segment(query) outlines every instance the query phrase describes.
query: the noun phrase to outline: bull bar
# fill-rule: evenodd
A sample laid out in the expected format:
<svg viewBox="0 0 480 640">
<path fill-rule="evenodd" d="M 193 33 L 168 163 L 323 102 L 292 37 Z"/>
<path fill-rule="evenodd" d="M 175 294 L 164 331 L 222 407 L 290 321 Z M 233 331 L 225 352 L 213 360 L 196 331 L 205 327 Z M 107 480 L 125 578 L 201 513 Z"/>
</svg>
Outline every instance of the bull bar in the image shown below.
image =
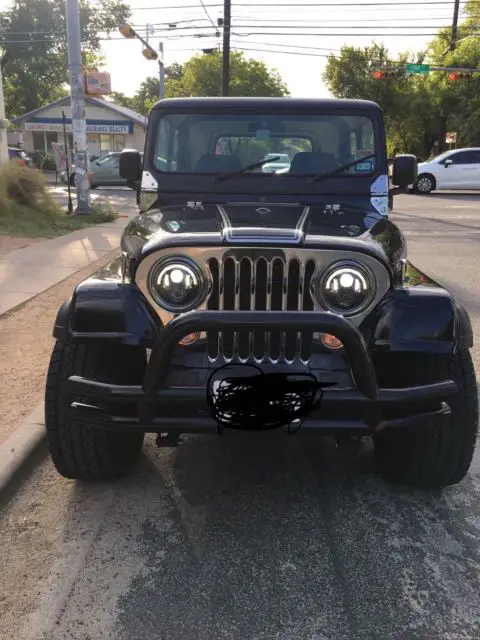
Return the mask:
<svg viewBox="0 0 480 640">
<path fill-rule="evenodd" d="M 175 318 L 161 330 L 152 348 L 142 385 L 119 385 L 95 381 L 78 376 L 70 376 L 68 380 L 69 395 L 82 399 L 71 401 L 70 406 L 75 420 L 84 417 L 93 426 L 104 428 L 134 428 L 145 431 L 177 433 L 212 432 L 216 426 L 209 414 L 205 390 L 198 388 L 165 387 L 173 354 L 180 340 L 195 332 L 228 330 L 235 331 L 251 331 L 260 330 L 324 332 L 335 336 L 342 342 L 349 360 L 356 388 L 332 388 L 323 390 L 321 406 L 310 415 L 302 428 L 330 431 L 353 429 L 369 432 L 380 427 L 403 427 L 422 422 L 427 416 L 450 413 L 446 400 L 457 392 L 457 385 L 452 379 L 426 385 L 395 389 L 379 389 L 375 370 L 366 341 L 359 329 L 344 317 L 326 312 L 304 311 L 192 311 Z M 125 415 L 108 407 L 132 404 L 137 408 L 133 415 Z M 340 417 L 345 407 L 359 415 L 353 419 Z M 325 414 L 338 412 L 340 416 L 324 419 Z M 393 409 L 396 417 L 388 418 Z"/>
</svg>

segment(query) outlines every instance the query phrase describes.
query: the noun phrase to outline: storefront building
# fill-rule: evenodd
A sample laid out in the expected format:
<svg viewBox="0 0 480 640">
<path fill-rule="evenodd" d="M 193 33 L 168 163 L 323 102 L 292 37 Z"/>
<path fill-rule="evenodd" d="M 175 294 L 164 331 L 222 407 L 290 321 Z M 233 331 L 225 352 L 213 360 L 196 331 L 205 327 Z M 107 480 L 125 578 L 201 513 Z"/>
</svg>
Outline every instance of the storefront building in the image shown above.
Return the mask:
<svg viewBox="0 0 480 640">
<path fill-rule="evenodd" d="M 85 100 L 86 106 L 87 134 L 88 152 L 90 157 L 95 158 L 106 152 L 113 151 L 120 151 L 125 148 L 133 148 L 143 152 L 147 122 L 147 118 L 132 110 L 102 99 L 88 96 Z M 62 111 L 65 115 L 67 136 L 69 147 L 73 148 L 70 97 L 66 97 L 16 118 L 13 123 L 23 135 L 23 148 L 27 153 L 38 151 L 47 153 L 52 151 L 51 142 L 64 143 L 63 122 Z"/>
</svg>

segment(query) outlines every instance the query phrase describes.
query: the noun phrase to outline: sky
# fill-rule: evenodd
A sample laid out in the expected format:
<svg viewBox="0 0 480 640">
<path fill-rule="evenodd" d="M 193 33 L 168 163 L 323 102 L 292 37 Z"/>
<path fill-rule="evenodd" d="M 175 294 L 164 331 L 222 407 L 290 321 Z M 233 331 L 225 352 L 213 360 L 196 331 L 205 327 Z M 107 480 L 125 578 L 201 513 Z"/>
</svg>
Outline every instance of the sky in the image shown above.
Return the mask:
<svg viewBox="0 0 480 640">
<path fill-rule="evenodd" d="M 232 48 L 243 49 L 246 56 L 262 60 L 280 73 L 293 97 L 328 97 L 329 93 L 321 78 L 329 54 L 336 54 L 343 44 L 363 47 L 373 41 L 384 42 L 393 56 L 406 49 L 417 51 L 424 50 L 438 28 L 452 24 L 454 0 L 427 0 L 423 3 L 413 0 L 373 0 L 369 3 L 358 0 L 278 0 L 264 0 L 261 4 L 252 0 L 232 0 Z M 156 50 L 163 41 L 165 65 L 175 61 L 182 63 L 203 48 L 221 47 L 223 36 L 215 37 L 217 19 L 223 17 L 223 0 L 131 0 L 132 17 L 130 22 L 142 37 L 146 36 L 149 24 L 149 42 Z M 106 60 L 106 69 L 111 73 L 112 89 L 132 96 L 146 76 L 158 74 L 158 64 L 154 61 L 147 61 L 142 55 L 142 44 L 137 40 L 126 40 L 118 33 L 111 33 L 112 40 L 103 42 L 103 50 Z M 465 2 L 461 2 L 460 19 Z"/>
</svg>

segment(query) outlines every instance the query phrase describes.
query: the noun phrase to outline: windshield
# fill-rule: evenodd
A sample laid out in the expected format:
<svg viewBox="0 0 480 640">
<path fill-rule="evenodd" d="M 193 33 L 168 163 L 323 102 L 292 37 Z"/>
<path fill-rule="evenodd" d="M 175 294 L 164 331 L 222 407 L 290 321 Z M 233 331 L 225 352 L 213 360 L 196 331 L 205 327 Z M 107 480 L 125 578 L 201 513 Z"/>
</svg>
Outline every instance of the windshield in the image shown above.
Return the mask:
<svg viewBox="0 0 480 640">
<path fill-rule="evenodd" d="M 446 157 L 451 153 L 450 149 L 449 151 L 444 152 L 427 160 L 429 162 L 438 162 L 442 160 Z"/>
<path fill-rule="evenodd" d="M 272 164 L 281 164 L 277 172 L 264 165 L 252 169 L 241 175 L 254 174 L 281 180 L 292 175 L 315 175 L 332 171 L 359 158 L 376 153 L 373 121 L 365 115 L 290 113 L 281 114 L 241 112 L 237 113 L 229 111 L 224 113 L 165 113 L 160 115 L 156 122 L 156 142 L 154 154 L 154 164 L 159 171 L 187 174 L 219 174 L 240 170 L 253 164 L 272 159 Z M 366 176 L 375 171 L 375 157 L 344 169 L 341 175 Z"/>
</svg>

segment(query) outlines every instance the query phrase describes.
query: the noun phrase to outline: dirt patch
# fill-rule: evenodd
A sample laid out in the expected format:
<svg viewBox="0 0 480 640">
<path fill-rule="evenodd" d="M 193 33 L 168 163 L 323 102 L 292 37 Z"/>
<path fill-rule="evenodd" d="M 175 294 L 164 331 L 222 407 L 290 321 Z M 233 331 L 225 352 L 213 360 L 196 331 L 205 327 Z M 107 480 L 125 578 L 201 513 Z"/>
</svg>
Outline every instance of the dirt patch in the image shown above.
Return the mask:
<svg viewBox="0 0 480 640">
<path fill-rule="evenodd" d="M 0 235 L 0 258 L 7 253 L 13 250 L 23 248 L 35 243 L 44 239 L 42 238 L 31 238 L 27 237 L 15 236 Z"/>
<path fill-rule="evenodd" d="M 63 301 L 69 298 L 76 284 L 88 277 L 91 273 L 116 256 L 119 251 L 113 250 L 99 260 L 71 276 L 59 284 L 42 293 L 15 311 L 0 316 L 0 444 L 12 433 L 22 420 L 26 418 L 39 403 L 43 401 L 45 377 L 54 341 L 52 335 L 53 324 L 58 310 Z"/>
</svg>

